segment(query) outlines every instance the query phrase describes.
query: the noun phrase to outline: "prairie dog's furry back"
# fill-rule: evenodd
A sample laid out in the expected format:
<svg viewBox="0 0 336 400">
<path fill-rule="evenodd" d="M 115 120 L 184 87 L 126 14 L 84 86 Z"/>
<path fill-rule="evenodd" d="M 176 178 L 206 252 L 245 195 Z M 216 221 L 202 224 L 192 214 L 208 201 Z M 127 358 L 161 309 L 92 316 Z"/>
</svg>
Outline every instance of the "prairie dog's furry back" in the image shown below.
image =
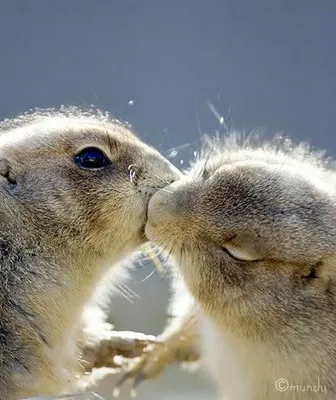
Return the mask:
<svg viewBox="0 0 336 400">
<path fill-rule="evenodd" d="M 150 201 L 146 231 L 147 236 L 172 254 L 176 264 L 189 290 L 200 308 L 199 317 L 204 357 L 219 387 L 222 396 L 231 400 L 306 399 L 333 399 L 336 395 L 336 177 L 333 163 L 304 145 L 295 146 L 290 140 L 280 138 L 266 142 L 233 133 L 225 139 L 208 140 L 201 153 L 183 179 L 156 193 Z M 281 378 L 289 387 L 276 387 Z"/>
</svg>

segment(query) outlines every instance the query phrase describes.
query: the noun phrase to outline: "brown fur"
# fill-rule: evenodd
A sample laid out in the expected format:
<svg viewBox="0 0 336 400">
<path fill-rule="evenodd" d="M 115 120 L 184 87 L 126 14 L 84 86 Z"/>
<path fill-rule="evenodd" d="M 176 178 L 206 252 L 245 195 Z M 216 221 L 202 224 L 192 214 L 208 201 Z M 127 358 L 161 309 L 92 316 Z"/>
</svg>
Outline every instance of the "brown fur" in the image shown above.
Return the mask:
<svg viewBox="0 0 336 400">
<path fill-rule="evenodd" d="M 96 110 L 86 111 L 73 107 L 59 109 L 38 110 L 0 124 L 0 357 L 0 400 L 17 400 L 28 396 L 55 394 L 65 391 L 66 386 L 71 386 L 78 365 L 76 361 L 76 340 L 83 308 L 97 284 L 109 267 L 145 241 L 144 230 L 148 201 L 155 191 L 173 181 L 179 176 L 177 171 L 156 151 L 143 143 L 131 132 L 129 127 Z M 83 170 L 74 163 L 74 155 L 84 148 L 94 146 L 104 151 L 112 163 L 102 170 Z M 130 179 L 129 165 L 134 167 L 135 175 Z"/>
<path fill-rule="evenodd" d="M 267 143 L 233 134 L 227 140 L 210 140 L 185 177 L 155 194 L 150 201 L 146 229 L 147 236 L 171 254 L 195 303 L 194 309 L 188 308 L 184 318 L 190 319 L 190 315 L 197 315 L 198 323 L 191 328 L 201 336 L 202 356 L 217 384 L 222 399 L 239 400 L 299 399 L 335 399 L 336 392 L 336 178 L 334 165 L 319 154 L 314 154 L 306 145 L 294 146 L 288 139 L 280 139 Z M 185 330 L 182 317 L 179 327 L 174 330 L 175 337 L 185 336 Z M 179 341 L 169 343 L 172 348 Z"/>
</svg>

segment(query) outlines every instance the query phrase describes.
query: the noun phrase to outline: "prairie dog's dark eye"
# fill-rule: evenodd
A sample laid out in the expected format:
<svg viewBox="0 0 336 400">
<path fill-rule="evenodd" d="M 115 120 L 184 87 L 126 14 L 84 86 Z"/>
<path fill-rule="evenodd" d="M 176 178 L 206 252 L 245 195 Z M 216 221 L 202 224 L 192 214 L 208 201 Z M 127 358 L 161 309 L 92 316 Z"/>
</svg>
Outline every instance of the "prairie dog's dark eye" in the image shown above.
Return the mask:
<svg viewBox="0 0 336 400">
<path fill-rule="evenodd" d="M 107 157 L 100 149 L 94 147 L 90 147 L 84 149 L 79 153 L 76 155 L 74 159 L 76 164 L 80 167 L 86 169 L 101 169 L 105 167 L 111 163 L 109 159 Z"/>
</svg>

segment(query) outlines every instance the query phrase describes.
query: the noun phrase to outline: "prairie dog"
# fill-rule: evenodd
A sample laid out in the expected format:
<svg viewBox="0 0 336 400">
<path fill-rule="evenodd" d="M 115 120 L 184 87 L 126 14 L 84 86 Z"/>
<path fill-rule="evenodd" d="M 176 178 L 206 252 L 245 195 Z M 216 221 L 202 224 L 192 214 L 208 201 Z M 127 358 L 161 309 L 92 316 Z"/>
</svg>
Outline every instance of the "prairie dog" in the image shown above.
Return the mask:
<svg viewBox="0 0 336 400">
<path fill-rule="evenodd" d="M 73 375 L 79 367 L 76 362 L 76 345 L 78 329 L 84 304 L 89 300 L 96 285 L 111 266 L 146 240 L 144 233 L 149 198 L 158 190 L 179 177 L 179 172 L 156 151 L 142 142 L 131 132 L 129 127 L 96 110 L 85 111 L 75 107 L 39 110 L 0 123 L 0 330 L 0 400 L 16 400 L 32 396 L 62 393 L 73 380 Z"/>
<path fill-rule="evenodd" d="M 266 143 L 242 138 L 233 133 L 228 139 L 210 141 L 184 178 L 156 193 L 149 202 L 146 235 L 171 254 L 195 304 L 185 315 L 188 320 L 192 314 L 198 322 L 193 325 L 194 339 L 200 336 L 201 357 L 215 380 L 222 400 L 319 399 L 336 399 L 336 176 L 333 164 L 303 145 L 295 146 L 287 139 L 279 139 Z M 184 336 L 186 332 L 182 321 L 176 331 L 164 339 L 169 352 L 174 352 L 174 345 L 180 346 L 178 338 Z"/>
</svg>

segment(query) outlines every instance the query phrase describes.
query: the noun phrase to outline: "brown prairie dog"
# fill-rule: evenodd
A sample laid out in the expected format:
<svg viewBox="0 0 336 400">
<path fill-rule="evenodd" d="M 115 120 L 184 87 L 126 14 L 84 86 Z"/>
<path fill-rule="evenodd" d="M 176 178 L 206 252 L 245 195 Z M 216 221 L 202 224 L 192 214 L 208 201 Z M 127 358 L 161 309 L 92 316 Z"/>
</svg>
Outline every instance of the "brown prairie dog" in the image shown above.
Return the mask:
<svg viewBox="0 0 336 400">
<path fill-rule="evenodd" d="M 173 256 L 174 264 L 182 277 L 195 303 L 198 324 L 193 327 L 195 338 L 200 334 L 201 356 L 216 383 L 222 400 L 265 400 L 290 399 L 294 400 L 336 399 L 336 177 L 334 167 L 304 146 L 295 146 L 288 140 L 277 140 L 267 143 L 242 138 L 233 133 L 230 138 L 210 141 L 185 177 L 155 194 L 149 203 L 146 235 Z M 163 340 L 173 348 L 177 341 L 168 336 Z M 180 336 L 184 334 L 184 325 L 180 322 Z M 175 338 L 179 336 L 175 327 Z"/>
<path fill-rule="evenodd" d="M 0 400 L 17 400 L 31 396 L 63 393 L 70 384 L 77 367 L 76 352 L 77 330 L 84 304 L 88 301 L 95 287 L 110 266 L 135 249 L 146 240 L 144 233 L 148 201 L 154 192 L 179 178 L 179 172 L 156 151 L 139 140 L 128 127 L 98 111 L 86 111 L 73 107 L 41 110 L 2 122 L 0 126 L 0 267 Z"/>
</svg>

